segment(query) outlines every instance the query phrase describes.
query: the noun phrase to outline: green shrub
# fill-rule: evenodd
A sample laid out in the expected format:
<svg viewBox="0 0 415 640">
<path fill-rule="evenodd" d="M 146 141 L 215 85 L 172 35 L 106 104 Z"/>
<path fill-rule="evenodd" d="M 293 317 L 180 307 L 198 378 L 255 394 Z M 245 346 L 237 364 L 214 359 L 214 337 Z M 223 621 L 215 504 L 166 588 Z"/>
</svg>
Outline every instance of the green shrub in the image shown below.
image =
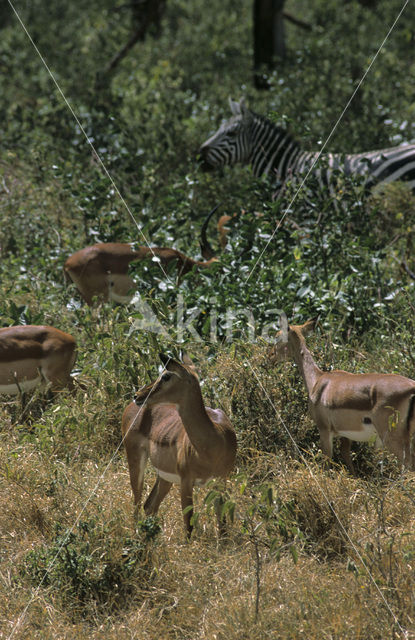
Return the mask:
<svg viewBox="0 0 415 640">
<path fill-rule="evenodd" d="M 20 576 L 29 578 L 35 588 L 52 589 L 59 597 L 61 606 L 72 611 L 74 616 L 90 617 L 96 609 L 100 614 L 112 615 L 131 605 L 133 596 L 147 588 L 151 581 L 152 569 L 151 552 L 160 529 L 157 518 L 151 517 L 138 523 L 136 537 L 126 536 L 114 536 L 114 532 L 109 525 L 99 524 L 95 518 L 79 522 L 74 530 L 65 530 L 57 523 L 54 537 L 49 545 L 34 549 L 27 554 L 20 569 Z"/>
</svg>

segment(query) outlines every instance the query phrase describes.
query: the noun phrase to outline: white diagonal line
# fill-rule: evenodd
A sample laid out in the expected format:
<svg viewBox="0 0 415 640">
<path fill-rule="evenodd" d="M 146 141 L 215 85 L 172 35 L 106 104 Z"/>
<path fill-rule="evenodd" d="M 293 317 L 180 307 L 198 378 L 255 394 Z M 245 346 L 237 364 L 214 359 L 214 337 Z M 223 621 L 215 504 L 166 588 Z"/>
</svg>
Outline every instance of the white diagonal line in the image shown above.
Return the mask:
<svg viewBox="0 0 415 640">
<path fill-rule="evenodd" d="M 126 432 L 123 436 L 119 444 L 116 448 L 110 460 L 99 477 L 93 489 L 83 505 L 71 528 L 68 530 L 63 541 L 48 566 L 43 577 L 19 617 L 10 634 L 6 640 L 10 640 L 21 625 L 30 606 L 39 592 L 42 585 L 47 576 L 53 567 L 62 549 L 70 535 L 73 531 L 80 520 L 87 506 L 92 499 L 108 469 L 111 465 L 116 455 L 121 447 L 124 443 L 126 437 L 135 424 L 137 420 L 141 415 L 152 389 L 151 387 L 142 405 L 139 405 L 139 409 Z M 164 367 L 163 372 L 171 358 L 170 356 L 169 359 Z"/>
<path fill-rule="evenodd" d="M 294 195 L 277 224 L 271 236 L 255 262 L 247 277 L 246 281 L 248 281 L 268 247 L 280 227 L 288 212 L 291 208 L 299 193 L 302 189 L 310 174 L 319 160 L 325 148 L 332 137 L 343 117 L 349 107 L 357 92 L 366 78 L 373 65 L 397 23 L 410 0 L 406 0 L 404 4 L 380 46 L 375 54 L 366 70 L 335 124 L 319 152 Z"/>
<path fill-rule="evenodd" d="M 33 40 L 21 18 L 14 6 L 11 0 L 8 0 L 9 4 L 16 16 L 20 24 L 23 29 L 54 83 L 57 89 L 76 122 L 104 172 L 110 181 L 112 186 L 126 209 L 130 217 L 136 226 L 144 241 L 148 248 L 149 248 L 160 267 L 166 280 L 172 281 L 169 277 L 151 247 L 142 229 L 138 223 L 124 198 L 115 183 L 99 154 L 92 143 L 80 121 L 69 102 L 58 83 L 44 58 Z"/>
<path fill-rule="evenodd" d="M 274 410 L 276 415 L 280 421 L 289 437 L 294 445 L 298 453 L 316 485 L 322 494 L 329 507 L 336 519 L 344 535 L 348 540 L 355 552 L 371 581 L 375 587 L 392 617 L 395 623 L 404 635 L 404 631 L 382 592 L 377 584 L 375 579 L 371 573 L 369 568 L 355 545 L 349 535 L 332 504 L 318 480 L 314 475 L 311 468 L 292 435 L 290 431 L 269 395 L 267 391 L 262 384 L 252 365 L 249 360 L 246 360 L 261 389 Z"/>
</svg>

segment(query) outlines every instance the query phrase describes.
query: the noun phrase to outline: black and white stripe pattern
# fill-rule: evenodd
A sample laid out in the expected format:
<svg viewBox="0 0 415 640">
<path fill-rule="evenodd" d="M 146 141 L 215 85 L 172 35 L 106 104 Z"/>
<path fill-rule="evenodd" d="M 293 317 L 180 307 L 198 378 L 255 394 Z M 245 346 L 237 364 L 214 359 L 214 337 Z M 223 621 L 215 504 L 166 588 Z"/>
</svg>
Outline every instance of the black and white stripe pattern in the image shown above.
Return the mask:
<svg viewBox="0 0 415 640">
<path fill-rule="evenodd" d="M 233 116 L 223 123 L 217 132 L 201 146 L 200 152 L 205 168 L 213 168 L 240 163 L 251 164 L 255 175 L 270 174 L 283 183 L 288 176 L 297 176 L 306 173 L 317 159 L 319 152 L 304 152 L 298 142 L 286 131 L 275 125 L 269 120 L 252 112 L 244 105 L 243 100 L 236 102 L 229 100 Z M 415 143 L 386 149 L 352 154 L 322 154 L 320 161 L 325 168 L 325 172 L 318 169 L 318 164 L 314 172 L 328 181 L 333 170 L 343 171 L 347 175 L 366 175 L 369 187 L 380 182 L 386 183 L 398 180 L 406 180 L 415 191 Z"/>
</svg>

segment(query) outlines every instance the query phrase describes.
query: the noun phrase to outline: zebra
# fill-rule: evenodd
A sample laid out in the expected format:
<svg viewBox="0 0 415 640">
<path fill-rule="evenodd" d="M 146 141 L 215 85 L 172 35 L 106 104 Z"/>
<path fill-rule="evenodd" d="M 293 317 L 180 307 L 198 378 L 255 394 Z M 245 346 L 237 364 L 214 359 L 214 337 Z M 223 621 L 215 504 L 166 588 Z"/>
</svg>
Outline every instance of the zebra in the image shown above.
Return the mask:
<svg viewBox="0 0 415 640">
<path fill-rule="evenodd" d="M 229 99 L 232 117 L 224 122 L 215 134 L 203 143 L 200 149 L 200 155 L 202 159 L 202 167 L 207 170 L 238 163 L 251 164 L 255 176 L 272 175 L 283 185 L 288 176 L 306 175 L 318 158 L 320 152 L 305 152 L 290 133 L 274 124 L 268 119 L 249 110 L 242 99 L 238 102 Z M 333 171 L 342 171 L 346 175 L 364 175 L 366 186 L 370 188 L 379 183 L 387 183 L 398 180 L 405 180 L 415 191 L 415 143 L 390 148 L 353 154 L 340 154 L 324 153 L 321 158 L 326 169 L 324 180 L 328 182 Z M 313 170 L 322 183 L 321 170 Z"/>
</svg>

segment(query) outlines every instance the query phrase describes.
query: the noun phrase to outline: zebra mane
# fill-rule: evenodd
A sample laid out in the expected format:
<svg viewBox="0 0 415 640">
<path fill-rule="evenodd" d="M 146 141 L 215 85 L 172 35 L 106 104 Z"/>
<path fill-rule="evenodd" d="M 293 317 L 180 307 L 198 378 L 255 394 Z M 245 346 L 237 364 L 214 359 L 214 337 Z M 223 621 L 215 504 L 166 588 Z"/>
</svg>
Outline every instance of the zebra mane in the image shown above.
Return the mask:
<svg viewBox="0 0 415 640">
<path fill-rule="evenodd" d="M 254 118 L 258 119 L 265 123 L 274 130 L 276 134 L 282 134 L 286 136 L 286 140 L 295 142 L 300 145 L 300 139 L 293 133 L 289 127 L 283 126 L 274 122 L 267 116 L 262 115 L 250 110 L 250 112 Z"/>
<path fill-rule="evenodd" d="M 311 172 L 317 177 L 319 184 L 329 184 L 334 171 L 342 171 L 346 176 L 351 175 L 363 176 L 369 186 L 376 183 L 406 180 L 413 191 L 415 191 L 415 144 L 408 144 L 380 150 L 367 151 L 353 154 L 324 152 L 304 149 L 303 145 L 288 128 L 275 123 L 269 118 L 250 110 L 245 104 L 243 98 L 239 102 L 230 99 L 231 117 L 223 122 L 216 133 L 203 143 L 200 149 L 204 168 L 213 168 L 240 163 L 251 164 L 254 176 L 270 175 L 277 180 L 278 185 L 283 185 L 288 177 L 297 177 Z M 318 159 L 319 167 L 314 168 Z"/>
<path fill-rule="evenodd" d="M 296 156 L 300 152 L 301 146 L 298 140 L 289 130 L 275 123 L 267 117 L 249 110 L 250 116 L 250 127 L 252 131 L 253 149 L 251 155 L 251 162 L 254 173 L 258 178 L 264 174 L 279 173 L 279 180 L 284 180 L 286 173 L 286 161 L 294 151 Z M 287 157 L 286 150 L 291 150 L 291 152 Z"/>
</svg>

